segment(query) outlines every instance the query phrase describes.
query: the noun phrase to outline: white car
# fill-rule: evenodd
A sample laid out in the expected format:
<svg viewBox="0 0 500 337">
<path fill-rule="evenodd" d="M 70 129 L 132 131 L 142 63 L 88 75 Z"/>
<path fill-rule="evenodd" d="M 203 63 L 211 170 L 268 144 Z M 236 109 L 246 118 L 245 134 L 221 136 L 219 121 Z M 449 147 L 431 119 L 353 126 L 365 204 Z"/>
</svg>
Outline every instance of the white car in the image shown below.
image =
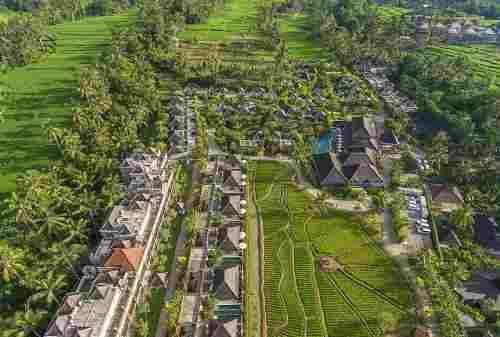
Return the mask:
<svg viewBox="0 0 500 337">
<path fill-rule="evenodd" d="M 423 228 L 417 227 L 417 233 L 422 234 L 430 234 L 431 232 L 431 230 L 427 228 Z"/>
<path fill-rule="evenodd" d="M 425 222 L 421 222 L 417 221 L 417 226 L 422 228 L 426 228 L 430 229 L 431 228 L 429 224 Z"/>
</svg>

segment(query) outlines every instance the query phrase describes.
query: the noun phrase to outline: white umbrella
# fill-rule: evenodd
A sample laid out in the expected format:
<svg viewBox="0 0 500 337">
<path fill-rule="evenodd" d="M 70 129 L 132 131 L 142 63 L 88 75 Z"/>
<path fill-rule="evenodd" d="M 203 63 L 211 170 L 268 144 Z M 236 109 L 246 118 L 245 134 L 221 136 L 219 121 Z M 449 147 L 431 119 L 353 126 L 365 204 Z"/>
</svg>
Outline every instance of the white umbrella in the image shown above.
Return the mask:
<svg viewBox="0 0 500 337">
<path fill-rule="evenodd" d="M 241 179 L 244 180 L 247 178 L 246 174 L 242 174 Z"/>
<path fill-rule="evenodd" d="M 241 209 L 240 212 L 241 216 L 242 215 L 246 214 L 246 210 L 245 209 Z"/>
<path fill-rule="evenodd" d="M 239 244 L 239 248 L 242 250 L 246 249 L 247 248 L 247 244 L 243 242 Z"/>
<path fill-rule="evenodd" d="M 247 201 L 245 200 L 241 200 L 240 203 L 240 205 L 245 206 L 247 203 Z"/>
<path fill-rule="evenodd" d="M 241 240 L 245 239 L 246 235 L 246 233 L 242 231 L 241 233 L 240 231 L 240 238 Z"/>
<path fill-rule="evenodd" d="M 246 181 L 242 181 L 241 184 L 243 186 L 247 185 L 246 184 Z"/>
</svg>

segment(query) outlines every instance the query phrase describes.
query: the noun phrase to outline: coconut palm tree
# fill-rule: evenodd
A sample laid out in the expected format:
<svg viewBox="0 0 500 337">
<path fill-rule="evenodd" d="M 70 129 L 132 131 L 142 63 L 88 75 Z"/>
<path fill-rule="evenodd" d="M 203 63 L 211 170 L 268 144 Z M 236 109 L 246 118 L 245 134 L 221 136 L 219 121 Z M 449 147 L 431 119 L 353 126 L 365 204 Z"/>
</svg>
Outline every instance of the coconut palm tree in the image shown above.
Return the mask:
<svg viewBox="0 0 500 337">
<path fill-rule="evenodd" d="M 62 288 L 63 288 L 67 285 L 66 278 L 66 274 L 57 274 L 53 272 L 55 271 L 50 271 L 44 279 L 35 280 L 35 284 L 37 292 L 30 297 L 29 302 L 31 303 L 36 302 L 43 301 L 50 306 L 54 304 L 59 304 L 58 294 Z"/>
<path fill-rule="evenodd" d="M 14 247 L 10 247 L 6 242 L 0 241 L 0 271 L 1 279 L 6 282 L 10 282 L 15 278 L 19 277 L 25 268 L 25 266 L 23 262 L 25 258 L 24 252 L 20 249 Z"/>
<path fill-rule="evenodd" d="M 27 303 L 25 306 L 25 311 L 17 312 L 14 318 L 12 326 L 4 328 L 0 332 L 0 336 L 5 337 L 28 337 L 32 335 L 39 337 L 41 336 L 37 329 L 42 322 L 46 319 L 47 315 L 47 311 L 42 310 L 38 309 L 34 312 Z"/>
<path fill-rule="evenodd" d="M 474 233 L 473 222 L 474 224 L 473 209 L 468 205 L 466 205 L 453 211 L 451 215 L 451 219 L 452 223 L 456 225 L 458 229 L 461 234 L 468 237 L 472 237 Z"/>
</svg>

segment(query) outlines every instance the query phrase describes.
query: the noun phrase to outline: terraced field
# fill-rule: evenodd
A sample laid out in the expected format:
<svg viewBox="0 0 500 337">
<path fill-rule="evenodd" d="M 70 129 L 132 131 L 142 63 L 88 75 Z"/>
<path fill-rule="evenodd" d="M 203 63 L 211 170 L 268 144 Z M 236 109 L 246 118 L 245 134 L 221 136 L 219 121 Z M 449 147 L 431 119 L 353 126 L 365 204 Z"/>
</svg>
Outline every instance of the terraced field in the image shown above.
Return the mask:
<svg viewBox="0 0 500 337">
<path fill-rule="evenodd" d="M 57 37 L 57 45 L 56 52 L 40 62 L 12 71 L 0 76 L 0 86 L 8 91 L 12 97 L 5 115 L 5 123 L 0 125 L 0 193 L 15 191 L 15 177 L 28 169 L 44 169 L 55 157 L 54 150 L 48 143 L 48 138 L 44 129 L 44 125 L 64 125 L 69 122 L 75 102 L 79 96 L 79 74 L 84 66 L 95 63 L 110 40 L 113 29 L 129 24 L 135 19 L 137 11 L 132 10 L 122 15 L 87 18 L 78 22 L 68 23 L 52 26 L 51 30 Z"/>
<path fill-rule="evenodd" d="M 256 19 L 258 0 L 232 0 L 226 2 L 224 7 L 218 10 L 204 23 L 188 25 L 185 30 L 178 35 L 181 48 L 189 57 L 190 61 L 201 61 L 209 57 L 218 57 L 221 62 L 242 62 L 253 65 L 263 65 L 272 61 L 272 51 L 266 48 L 263 35 L 257 29 Z M 306 60 L 311 59 L 325 58 L 327 55 L 326 51 L 322 50 L 317 42 L 311 38 L 305 27 L 305 16 L 300 14 L 287 14 L 279 16 L 279 25 L 281 34 L 288 44 L 288 52 L 290 57 Z"/>
<path fill-rule="evenodd" d="M 264 285 L 268 331 L 269 336 L 318 337 L 375 337 L 381 333 L 378 319 L 380 312 L 389 312 L 398 320 L 406 310 L 412 307 L 412 296 L 398 269 L 379 247 L 374 244 L 355 222 L 354 218 L 347 214 L 333 211 L 322 217 L 317 213 L 308 211 L 309 197 L 295 187 L 289 179 L 288 169 L 286 165 L 273 162 L 257 162 L 256 167 L 256 182 L 257 204 L 262 217 L 264 230 Z M 323 272 L 319 269 L 319 256 L 329 256 L 334 258 L 339 267 L 336 271 Z"/>
<path fill-rule="evenodd" d="M 454 57 L 461 56 L 459 57 L 464 57 L 471 62 L 478 76 L 489 79 L 494 79 L 497 83 L 500 83 L 500 53 L 495 45 L 450 45 L 446 46 L 431 46 L 426 49 L 426 52 L 432 55 L 444 55 Z"/>
</svg>

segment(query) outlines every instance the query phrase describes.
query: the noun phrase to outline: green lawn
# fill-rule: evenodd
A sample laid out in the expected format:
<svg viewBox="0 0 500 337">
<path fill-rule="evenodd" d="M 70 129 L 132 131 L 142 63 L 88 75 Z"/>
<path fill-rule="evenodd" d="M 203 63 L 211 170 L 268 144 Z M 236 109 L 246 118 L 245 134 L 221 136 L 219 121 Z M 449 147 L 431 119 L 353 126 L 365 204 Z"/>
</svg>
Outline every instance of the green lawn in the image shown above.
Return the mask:
<svg viewBox="0 0 500 337">
<path fill-rule="evenodd" d="M 39 169 L 47 167 L 51 161 L 57 158 L 54 150 L 48 143 L 48 139 L 43 129 L 43 125 L 67 125 L 71 118 L 72 110 L 76 105 L 78 99 L 79 77 L 82 67 L 89 64 L 94 64 L 106 45 L 110 42 L 112 29 L 131 23 L 136 16 L 137 10 L 132 10 L 122 15 L 87 18 L 78 22 L 61 24 L 51 27 L 51 31 L 57 35 L 57 51 L 38 63 L 20 68 L 0 76 L 0 85 L 8 90 L 11 94 L 12 99 L 5 115 L 5 123 L 0 124 L 0 193 L 15 191 L 15 177 L 28 169 Z"/>
<path fill-rule="evenodd" d="M 452 57 L 456 57 L 459 56 L 467 58 L 473 66 L 476 74 L 480 77 L 490 79 L 495 79 L 498 85 L 500 82 L 500 54 L 495 45 L 441 45 L 439 46 L 431 46 L 425 49 L 426 52 L 432 55 L 444 55 Z"/>
<path fill-rule="evenodd" d="M 412 294 L 395 264 L 368 236 L 360 227 L 354 216 L 333 210 L 323 216 L 307 210 L 310 203 L 309 195 L 297 189 L 289 179 L 288 169 L 286 165 L 272 162 L 258 162 L 256 174 L 257 203 L 264 222 L 264 284 L 266 313 L 269 336 L 303 336 L 374 337 L 381 333 L 377 318 L 381 311 L 390 313 L 400 320 L 405 310 L 412 308 Z M 335 258 L 342 268 L 331 272 L 324 272 L 319 269 L 319 256 L 330 256 Z"/>
</svg>

